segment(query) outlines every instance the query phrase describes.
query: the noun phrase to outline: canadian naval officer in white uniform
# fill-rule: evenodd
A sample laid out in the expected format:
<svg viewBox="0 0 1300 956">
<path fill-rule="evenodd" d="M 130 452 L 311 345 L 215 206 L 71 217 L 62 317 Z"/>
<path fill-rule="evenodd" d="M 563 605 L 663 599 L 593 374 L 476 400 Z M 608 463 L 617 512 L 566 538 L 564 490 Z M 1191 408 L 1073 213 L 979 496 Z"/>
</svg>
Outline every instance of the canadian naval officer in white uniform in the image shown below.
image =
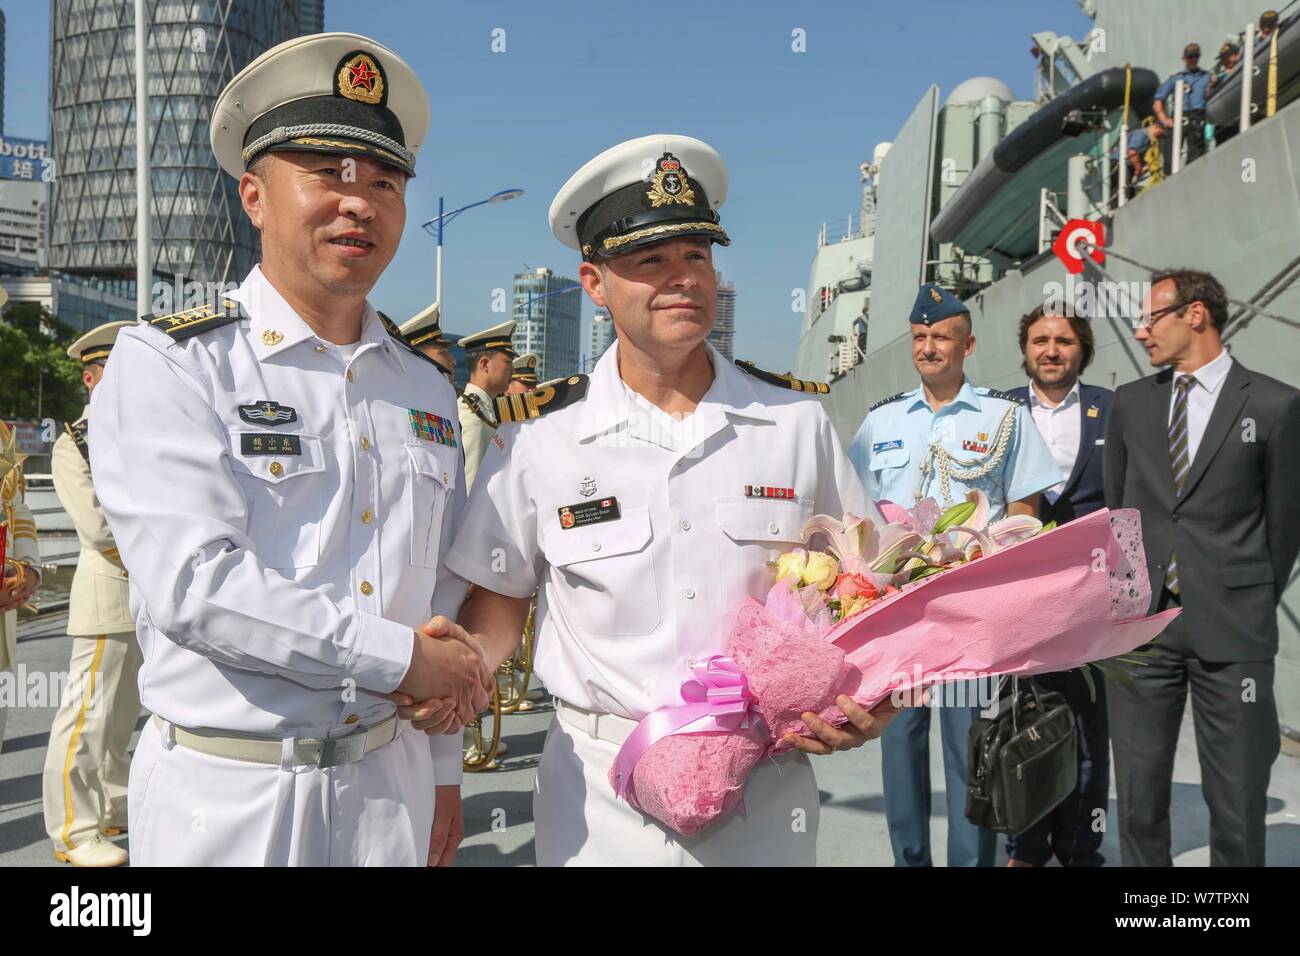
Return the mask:
<svg viewBox="0 0 1300 956">
<path fill-rule="evenodd" d="M 880 733 L 892 713 L 886 705 L 874 716 L 843 700 L 852 723 L 838 731 L 812 718 L 822 740 L 802 740 L 799 749 L 759 766 L 746 788 L 747 817 L 732 813 L 693 838 L 682 837 L 616 798 L 606 776 L 634 722 L 656 708 L 681 703 L 678 688 L 695 660 L 725 652 L 729 621 L 746 597 L 763 598 L 774 580 L 767 561 L 798 545 L 801 530 L 812 515 L 874 512 L 817 399 L 819 386 L 728 362 L 705 341 L 714 321 L 715 285 L 712 244 L 730 242 L 718 221 L 728 182 L 722 159 L 705 142 L 679 135 L 654 135 L 615 146 L 588 163 L 561 189 L 550 210 L 551 229 L 563 243 L 582 252 L 581 282 L 597 306 L 609 308 L 619 336 L 589 377 L 576 376 L 497 401 L 502 446 L 489 446 L 447 565 L 477 586 L 462 609 L 460 623 L 483 640 L 492 664 L 506 659 L 517 644 L 532 593 L 539 591 L 536 672 L 559 701 L 538 772 L 534 809 L 538 864 L 814 864 L 819 796 L 807 754 L 857 746 Z"/>
</svg>

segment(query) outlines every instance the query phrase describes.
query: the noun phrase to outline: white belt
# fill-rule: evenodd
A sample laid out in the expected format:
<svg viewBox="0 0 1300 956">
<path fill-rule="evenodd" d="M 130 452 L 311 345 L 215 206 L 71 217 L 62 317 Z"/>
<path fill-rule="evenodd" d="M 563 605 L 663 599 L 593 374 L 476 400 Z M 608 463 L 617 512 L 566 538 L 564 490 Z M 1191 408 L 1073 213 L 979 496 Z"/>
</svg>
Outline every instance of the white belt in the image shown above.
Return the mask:
<svg viewBox="0 0 1300 956">
<path fill-rule="evenodd" d="M 186 729 L 170 723 L 155 715 L 151 718 L 162 735 L 187 748 L 217 757 L 278 766 L 283 762 L 284 738 L 244 734 L 206 729 Z M 398 734 L 397 718 L 396 714 L 368 728 L 361 728 L 345 736 L 326 738 L 293 738 L 292 753 L 294 766 L 311 765 L 326 768 L 360 761 L 367 754 L 392 742 Z"/>
<path fill-rule="evenodd" d="M 558 718 L 574 730 L 588 735 L 593 739 L 600 739 L 615 745 L 621 746 L 637 726 L 639 722 L 611 714 L 595 712 L 573 705 L 556 698 L 555 705 Z"/>
</svg>

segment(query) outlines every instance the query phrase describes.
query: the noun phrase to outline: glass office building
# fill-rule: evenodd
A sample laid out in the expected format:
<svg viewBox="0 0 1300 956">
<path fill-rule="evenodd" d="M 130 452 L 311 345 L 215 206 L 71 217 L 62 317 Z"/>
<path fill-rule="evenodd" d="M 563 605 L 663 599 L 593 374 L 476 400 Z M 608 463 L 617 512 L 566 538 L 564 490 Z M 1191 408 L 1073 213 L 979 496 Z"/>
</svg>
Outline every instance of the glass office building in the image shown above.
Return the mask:
<svg viewBox="0 0 1300 956">
<path fill-rule="evenodd" d="M 580 354 L 582 293 L 575 280 L 557 275 L 546 268 L 538 268 L 531 272 L 516 274 L 513 279 L 512 316 L 517 322 L 512 339 L 513 349 L 520 354 L 535 352 L 539 357 L 539 382 L 573 374 L 579 370 Z M 557 291 L 572 286 L 570 291 Z"/>
<path fill-rule="evenodd" d="M 209 145 L 209 115 L 222 88 L 242 68 L 271 46 L 300 34 L 305 17 L 317 31 L 323 23 L 323 1 L 300 4 L 300 0 L 150 0 L 151 24 L 148 53 L 150 150 L 154 275 L 170 286 L 176 278 L 205 283 L 240 282 L 257 258 L 257 236 L 240 207 L 235 181 L 220 171 Z M 51 269 L 92 276 L 134 278 L 136 254 L 134 7 L 133 0 L 52 0 L 50 151 L 55 164 L 50 198 L 49 259 Z"/>
</svg>

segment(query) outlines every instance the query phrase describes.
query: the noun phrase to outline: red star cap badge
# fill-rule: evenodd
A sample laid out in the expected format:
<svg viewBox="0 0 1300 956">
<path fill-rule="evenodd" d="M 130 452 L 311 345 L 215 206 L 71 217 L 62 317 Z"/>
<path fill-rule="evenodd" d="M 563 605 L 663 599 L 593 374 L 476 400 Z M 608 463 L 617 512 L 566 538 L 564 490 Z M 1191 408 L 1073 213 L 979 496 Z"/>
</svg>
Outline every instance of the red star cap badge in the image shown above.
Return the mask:
<svg viewBox="0 0 1300 956">
<path fill-rule="evenodd" d="M 369 64 L 362 60 L 350 66 L 350 79 L 353 87 L 363 87 L 369 92 L 373 92 L 375 78 L 378 74 L 370 68 Z"/>
</svg>

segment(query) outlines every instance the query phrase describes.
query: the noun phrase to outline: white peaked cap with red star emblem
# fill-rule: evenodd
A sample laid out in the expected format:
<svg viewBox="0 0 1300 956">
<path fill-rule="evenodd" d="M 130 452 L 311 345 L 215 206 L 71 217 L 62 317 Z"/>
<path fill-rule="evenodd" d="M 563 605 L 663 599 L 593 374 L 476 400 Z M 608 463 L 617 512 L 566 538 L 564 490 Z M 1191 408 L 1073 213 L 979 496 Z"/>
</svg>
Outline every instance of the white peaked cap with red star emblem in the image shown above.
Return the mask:
<svg viewBox="0 0 1300 956">
<path fill-rule="evenodd" d="M 564 244 L 582 252 L 584 259 L 616 255 L 659 241 L 693 235 L 705 236 L 722 245 L 731 243 L 716 212 L 727 199 L 728 172 L 717 150 L 696 138 L 673 134 L 656 134 L 624 142 L 601 153 L 573 174 L 557 194 L 548 212 L 551 231 Z"/>
<path fill-rule="evenodd" d="M 412 68 L 393 51 L 371 39 L 353 33 L 322 33 L 292 39 L 271 48 L 238 73 L 223 90 L 215 105 L 210 126 L 212 149 L 223 170 L 237 179 L 261 154 L 283 150 L 324 152 L 377 160 L 413 176 L 416 154 L 427 135 L 431 119 L 428 95 Z"/>
</svg>

